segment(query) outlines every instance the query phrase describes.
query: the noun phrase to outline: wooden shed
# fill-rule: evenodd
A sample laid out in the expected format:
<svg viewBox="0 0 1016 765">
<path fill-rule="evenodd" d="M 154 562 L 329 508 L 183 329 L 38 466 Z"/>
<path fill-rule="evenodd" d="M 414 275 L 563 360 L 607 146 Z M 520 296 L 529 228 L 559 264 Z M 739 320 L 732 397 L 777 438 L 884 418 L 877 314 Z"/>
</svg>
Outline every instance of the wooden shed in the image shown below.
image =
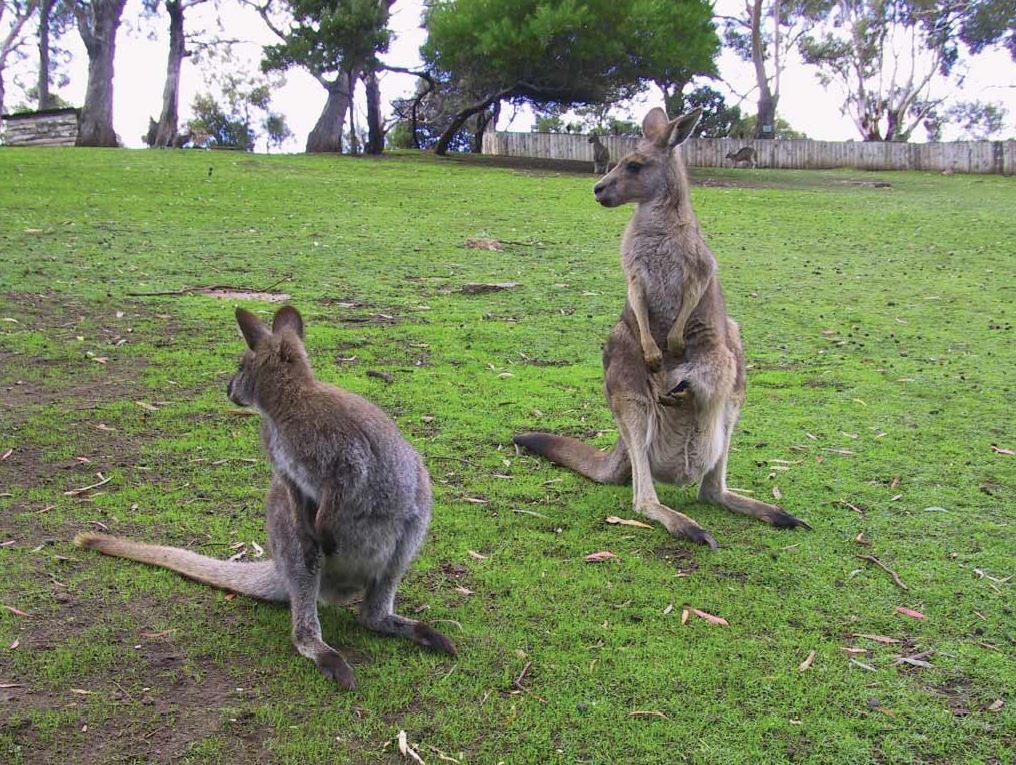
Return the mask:
<svg viewBox="0 0 1016 765">
<path fill-rule="evenodd" d="M 63 108 L 17 114 L 2 115 L 5 137 L 4 143 L 8 146 L 74 146 L 78 135 L 80 115 L 80 109 L 72 108 Z"/>
</svg>

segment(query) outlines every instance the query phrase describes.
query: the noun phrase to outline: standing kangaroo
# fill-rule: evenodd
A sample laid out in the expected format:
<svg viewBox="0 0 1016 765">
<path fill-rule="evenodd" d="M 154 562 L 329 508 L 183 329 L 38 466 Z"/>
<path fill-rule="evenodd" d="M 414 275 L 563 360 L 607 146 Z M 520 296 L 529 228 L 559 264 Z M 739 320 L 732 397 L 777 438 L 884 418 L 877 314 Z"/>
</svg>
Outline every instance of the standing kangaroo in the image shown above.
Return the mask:
<svg viewBox="0 0 1016 765">
<path fill-rule="evenodd" d="M 610 157 L 608 149 L 601 143 L 597 135 L 590 135 L 587 142 L 593 145 L 594 168 L 594 173 L 601 175 L 605 174 L 608 170 Z"/>
<path fill-rule="evenodd" d="M 777 527 L 808 526 L 781 508 L 730 492 L 725 483 L 730 438 L 745 397 L 745 367 L 738 326 L 726 314 L 715 258 L 702 238 L 690 201 L 689 184 L 678 146 L 690 136 L 701 115 L 700 109 L 670 121 L 664 111 L 656 107 L 644 117 L 643 136 L 635 151 L 625 156 L 593 189 L 597 201 L 608 208 L 635 201 L 637 207 L 621 241 L 622 264 L 627 280 L 627 302 L 604 348 L 605 390 L 620 436 L 612 451 L 606 453 L 575 439 L 546 433 L 516 434 L 515 443 L 600 483 L 622 483 L 632 479 L 634 511 L 663 524 L 669 532 L 715 548 L 716 540 L 693 519 L 659 503 L 653 479 L 682 485 L 699 482 L 699 500 L 764 520 Z"/>
<path fill-rule="evenodd" d="M 729 152 L 725 155 L 726 159 L 732 160 L 735 166 L 742 162 L 749 164 L 754 169 L 757 165 L 757 151 L 752 147 L 743 147 L 738 150 Z"/>
<path fill-rule="evenodd" d="M 317 602 L 341 603 L 363 594 L 358 619 L 365 627 L 383 634 L 407 638 L 421 645 L 455 655 L 455 643 L 426 624 L 397 615 L 393 610 L 396 588 L 423 541 L 431 514 L 431 492 L 428 474 L 418 453 L 404 440 L 394 422 L 370 401 L 314 379 L 303 343 L 303 322 L 297 310 L 287 306 L 276 312 L 271 330 L 245 309 L 236 309 L 236 319 L 249 348 L 228 386 L 228 397 L 239 406 L 254 406 L 262 416 L 261 437 L 274 471 L 266 501 L 270 561 L 245 563 L 220 561 L 177 548 L 150 545 L 98 534 L 78 534 L 74 543 L 100 552 L 168 568 L 203 583 L 267 600 L 290 602 L 292 614 L 292 639 L 299 653 L 313 660 L 320 671 L 346 689 L 355 688 L 354 674 L 341 654 L 322 641 Z"/>
</svg>

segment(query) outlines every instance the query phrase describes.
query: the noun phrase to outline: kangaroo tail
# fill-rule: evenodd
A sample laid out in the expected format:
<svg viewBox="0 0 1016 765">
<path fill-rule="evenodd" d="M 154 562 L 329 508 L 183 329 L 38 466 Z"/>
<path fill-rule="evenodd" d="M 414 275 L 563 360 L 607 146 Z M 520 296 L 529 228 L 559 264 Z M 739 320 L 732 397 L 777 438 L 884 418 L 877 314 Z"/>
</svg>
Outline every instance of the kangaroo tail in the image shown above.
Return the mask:
<svg viewBox="0 0 1016 765">
<path fill-rule="evenodd" d="M 623 442 L 619 441 L 612 450 L 606 452 L 573 438 L 552 434 L 536 432 L 528 432 L 515 435 L 513 439 L 514 443 L 535 454 L 545 457 L 555 463 L 573 470 L 594 481 L 602 483 L 624 483 L 630 478 L 631 468 L 627 450 Z"/>
<path fill-rule="evenodd" d="M 264 600 L 288 601 L 288 593 L 273 561 L 239 563 L 219 560 L 178 548 L 146 544 L 102 534 L 82 533 L 73 538 L 76 545 L 96 550 L 102 554 L 129 559 L 169 569 L 196 581 L 222 589 L 229 590 Z"/>
</svg>

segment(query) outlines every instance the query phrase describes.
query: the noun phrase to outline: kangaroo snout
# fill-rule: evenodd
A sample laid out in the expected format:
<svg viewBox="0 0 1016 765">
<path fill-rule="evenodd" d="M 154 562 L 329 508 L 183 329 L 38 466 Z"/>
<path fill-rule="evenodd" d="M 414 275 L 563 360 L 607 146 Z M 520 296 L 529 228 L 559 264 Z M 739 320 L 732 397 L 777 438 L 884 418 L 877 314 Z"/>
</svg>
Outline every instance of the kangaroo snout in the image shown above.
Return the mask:
<svg viewBox="0 0 1016 765">
<path fill-rule="evenodd" d="M 614 184 L 610 181 L 602 180 L 595 185 L 593 191 L 596 201 L 606 207 L 614 207 L 619 205 L 611 192 Z"/>
</svg>

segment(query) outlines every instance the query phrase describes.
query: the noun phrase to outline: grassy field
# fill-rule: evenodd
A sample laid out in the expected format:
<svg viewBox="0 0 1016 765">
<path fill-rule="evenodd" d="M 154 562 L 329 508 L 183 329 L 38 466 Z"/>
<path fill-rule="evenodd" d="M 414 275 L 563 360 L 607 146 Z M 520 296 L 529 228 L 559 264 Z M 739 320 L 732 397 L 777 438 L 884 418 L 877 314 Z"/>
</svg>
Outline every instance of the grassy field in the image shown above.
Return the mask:
<svg viewBox="0 0 1016 765">
<path fill-rule="evenodd" d="M 1013 763 L 1016 743 L 1016 623 L 1013 595 L 1016 501 L 1013 305 L 1016 300 L 1016 187 L 1012 178 L 852 172 L 720 171 L 696 175 L 695 206 L 717 257 L 730 312 L 741 324 L 749 367 L 749 394 L 731 454 L 730 485 L 779 502 L 814 530 L 785 533 L 695 501 L 693 489 L 660 486 L 661 500 L 694 516 L 722 545 L 714 552 L 650 529 L 609 524 L 607 516 L 631 517 L 630 488 L 600 486 L 513 450 L 512 432 L 534 428 L 578 435 L 606 447 L 617 437 L 602 394 L 601 347 L 623 303 L 617 244 L 631 209 L 600 210 L 590 193 L 593 177 L 406 155 L 375 160 L 170 152 L 6 149 L 0 153 L 0 601 L 0 676 L 0 761 L 7 763 L 175 762 L 396 763 L 400 729 L 425 763 Z M 322 609 L 325 638 L 351 656 L 360 688 L 343 694 L 290 647 L 287 609 L 217 592 L 164 572 L 73 548 L 74 533 L 97 528 L 226 557 L 265 543 L 261 504 L 270 474 L 257 440 L 258 419 L 233 414 L 224 390 L 242 347 L 229 300 L 186 290 L 211 284 L 286 292 L 305 315 L 308 348 L 319 377 L 369 397 L 391 414 L 430 467 L 436 498 L 430 537 L 400 592 L 400 610 L 437 623 L 461 648 L 457 661 L 363 631 L 345 609 Z M 461 291 L 470 282 L 518 282 L 514 289 L 474 296 Z M 900 576 L 905 589 L 858 555 L 873 555 Z M 725 618 L 725 628 L 682 612 L 692 607 Z M 500 251 L 465 246 L 476 236 L 504 243 Z M 590 565 L 584 556 L 605 549 L 618 558 Z M 245 299 L 239 303 L 268 317 L 273 305 Z"/>
</svg>

